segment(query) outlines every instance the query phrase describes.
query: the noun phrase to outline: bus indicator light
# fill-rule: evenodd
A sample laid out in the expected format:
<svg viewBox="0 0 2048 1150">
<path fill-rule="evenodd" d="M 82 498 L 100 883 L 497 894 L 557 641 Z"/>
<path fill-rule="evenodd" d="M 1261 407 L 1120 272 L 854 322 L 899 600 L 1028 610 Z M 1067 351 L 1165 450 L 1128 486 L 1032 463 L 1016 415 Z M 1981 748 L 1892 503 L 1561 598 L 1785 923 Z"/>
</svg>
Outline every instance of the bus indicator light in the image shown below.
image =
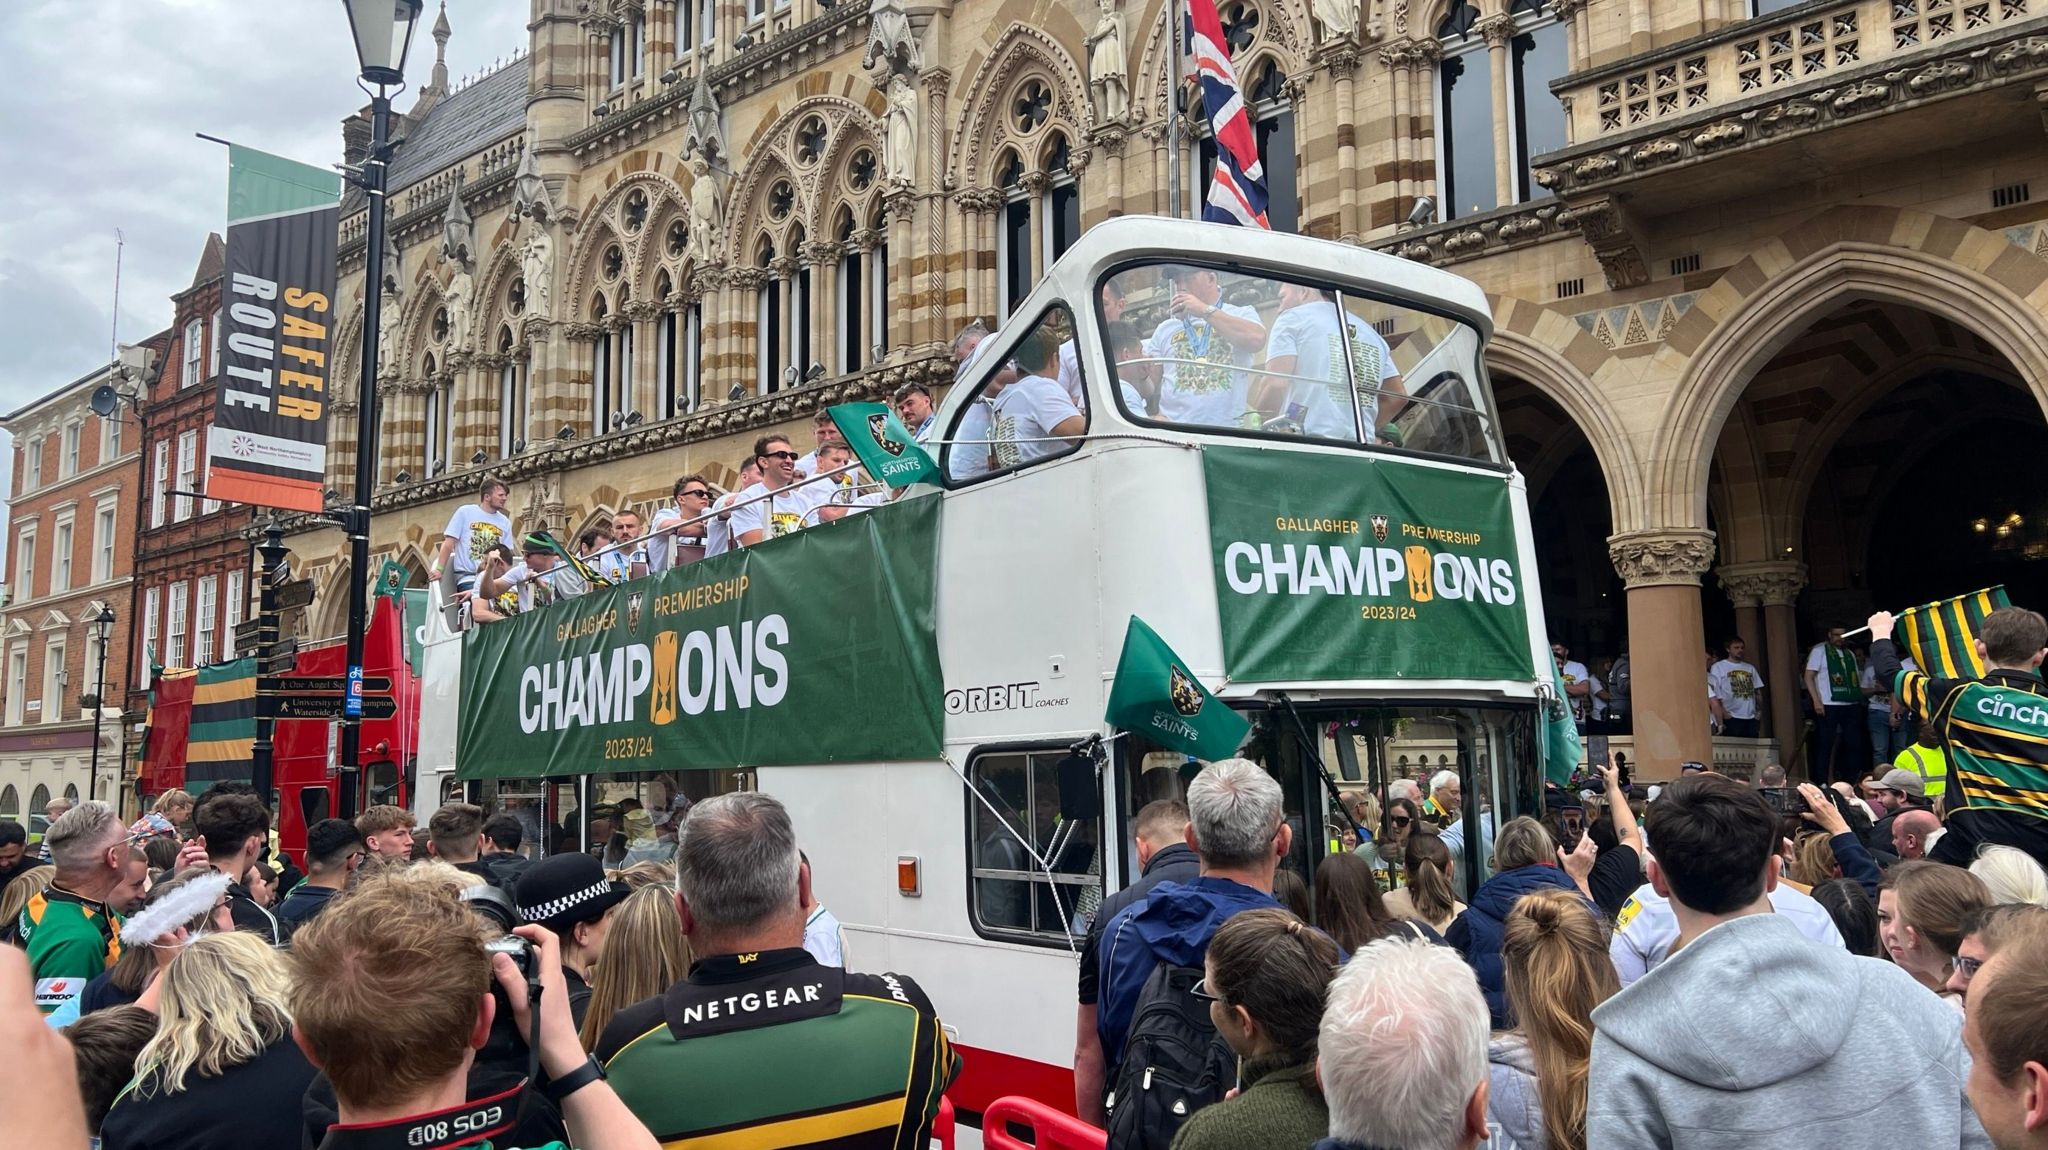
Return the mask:
<svg viewBox="0 0 2048 1150">
<path fill-rule="evenodd" d="M 899 894 L 905 897 L 921 897 L 921 864 L 919 856 L 907 854 L 898 856 L 896 867 Z"/>
</svg>

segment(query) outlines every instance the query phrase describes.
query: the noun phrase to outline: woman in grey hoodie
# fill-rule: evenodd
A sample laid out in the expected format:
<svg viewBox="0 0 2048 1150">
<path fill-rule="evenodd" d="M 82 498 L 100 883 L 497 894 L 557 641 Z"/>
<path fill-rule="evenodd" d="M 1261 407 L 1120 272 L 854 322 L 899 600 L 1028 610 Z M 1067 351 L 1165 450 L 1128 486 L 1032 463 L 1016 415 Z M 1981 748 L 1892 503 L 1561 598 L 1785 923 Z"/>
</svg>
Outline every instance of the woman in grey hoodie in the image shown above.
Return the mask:
<svg viewBox="0 0 2048 1150">
<path fill-rule="evenodd" d="M 1502 950 L 1506 990 L 1519 1028 L 1490 1042 L 1489 1150 L 1586 1150 L 1587 1071 L 1593 1035 L 1590 1019 L 1595 1008 L 1618 991 L 1620 982 L 1607 952 L 1606 931 L 1581 898 L 1562 890 L 1542 890 L 1521 897 L 1505 920 Z"/>
</svg>

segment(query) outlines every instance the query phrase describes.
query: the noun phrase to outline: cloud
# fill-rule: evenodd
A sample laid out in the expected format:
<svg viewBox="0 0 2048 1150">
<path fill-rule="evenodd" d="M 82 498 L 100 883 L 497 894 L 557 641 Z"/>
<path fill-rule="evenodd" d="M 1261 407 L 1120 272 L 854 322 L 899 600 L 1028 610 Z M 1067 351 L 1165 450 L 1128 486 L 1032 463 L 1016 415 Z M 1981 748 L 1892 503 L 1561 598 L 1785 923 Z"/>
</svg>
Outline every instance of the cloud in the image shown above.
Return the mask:
<svg viewBox="0 0 2048 1150">
<path fill-rule="evenodd" d="M 35 32 L 0 38 L 0 73 L 10 77 L 10 110 L 0 121 L 0 171 L 6 175 L 7 227 L 0 230 L 0 411 L 12 411 L 90 371 L 106 360 L 113 303 L 117 228 L 126 236 L 121 262 L 119 338 L 130 343 L 164 329 L 174 316 L 169 296 L 188 287 L 208 233 L 223 229 L 227 177 L 225 149 L 194 137 L 199 131 L 314 163 L 339 160 L 340 122 L 364 104 L 343 8 L 332 0 L 105 0 L 84 10 L 73 0 L 9 0 L 14 27 Z M 457 81 L 525 48 L 527 4 L 513 0 L 451 0 L 448 63 Z M 415 87 L 427 81 L 435 58 L 430 29 L 437 9 L 429 3 L 407 69 Z"/>
</svg>

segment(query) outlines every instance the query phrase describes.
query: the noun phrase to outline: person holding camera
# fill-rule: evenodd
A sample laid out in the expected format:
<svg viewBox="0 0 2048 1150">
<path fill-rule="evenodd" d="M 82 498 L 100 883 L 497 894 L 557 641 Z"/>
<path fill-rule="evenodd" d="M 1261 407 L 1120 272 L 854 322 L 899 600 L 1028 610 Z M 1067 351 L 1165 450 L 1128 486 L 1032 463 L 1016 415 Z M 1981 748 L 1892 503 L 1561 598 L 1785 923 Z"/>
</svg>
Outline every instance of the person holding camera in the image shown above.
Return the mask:
<svg viewBox="0 0 2048 1150">
<path fill-rule="evenodd" d="M 604 1030 L 594 1050 L 631 1110 L 667 1144 L 871 1146 L 928 1146 L 941 1095 L 961 1066 L 924 991 L 903 975 L 855 973 L 822 965 L 802 947 L 810 881 L 787 810 L 768 794 L 738 792 L 704 800 L 689 810 L 678 853 L 678 907 L 696 959 L 687 978 L 660 995 L 622 1010 Z"/>
<path fill-rule="evenodd" d="M 538 1033 L 537 1061 L 576 1145 L 585 1150 L 655 1150 L 657 1142 L 624 1105 L 578 1041 L 555 935 L 535 925 L 516 926 L 528 972 L 500 944 L 486 948 L 492 930 L 451 891 L 376 877 L 330 907 L 294 937 L 292 952 L 294 1037 L 305 1054 L 332 1082 L 340 1116 L 319 1144 L 321 1150 L 433 1149 L 490 1145 L 519 1121 L 523 1086 L 472 1100 L 465 1088 L 475 1051 L 486 1042 L 498 1005 L 490 990 L 494 981 L 503 989 L 522 1034 Z M 538 1005 L 530 1007 L 528 977 L 538 980 Z"/>
</svg>

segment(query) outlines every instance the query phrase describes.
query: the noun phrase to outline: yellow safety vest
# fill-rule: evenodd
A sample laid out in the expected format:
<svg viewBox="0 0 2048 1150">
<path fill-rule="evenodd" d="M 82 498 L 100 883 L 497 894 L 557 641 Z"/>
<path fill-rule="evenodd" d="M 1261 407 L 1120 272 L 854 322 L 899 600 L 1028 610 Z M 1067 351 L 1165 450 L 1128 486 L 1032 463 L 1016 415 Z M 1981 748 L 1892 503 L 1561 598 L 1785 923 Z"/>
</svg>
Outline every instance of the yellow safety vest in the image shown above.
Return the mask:
<svg viewBox="0 0 2048 1150">
<path fill-rule="evenodd" d="M 1948 768 L 1947 752 L 1939 747 L 1929 747 L 1913 744 L 1908 746 L 1895 758 L 1894 767 L 1912 772 L 1923 780 L 1924 797 L 1931 801 L 1939 799 L 1945 791 L 1949 773 Z"/>
</svg>

